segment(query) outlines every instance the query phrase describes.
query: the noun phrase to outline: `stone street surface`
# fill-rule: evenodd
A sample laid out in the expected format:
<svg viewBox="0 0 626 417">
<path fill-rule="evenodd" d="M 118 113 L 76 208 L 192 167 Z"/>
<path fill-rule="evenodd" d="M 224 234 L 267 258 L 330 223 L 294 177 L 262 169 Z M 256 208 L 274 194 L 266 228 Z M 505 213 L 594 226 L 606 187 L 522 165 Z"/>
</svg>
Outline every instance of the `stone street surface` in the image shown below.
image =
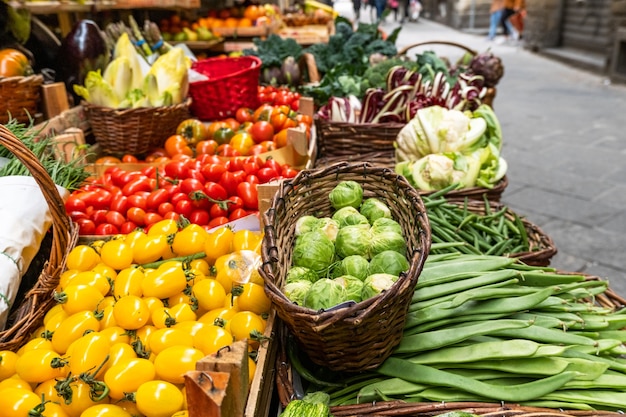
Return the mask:
<svg viewBox="0 0 626 417">
<path fill-rule="evenodd" d="M 582 272 L 606 279 L 615 293 L 626 297 L 626 85 L 612 84 L 603 76 L 582 70 L 524 49 L 521 45 L 487 41 L 485 33 L 460 31 L 420 17 L 418 22 L 404 22 L 397 44 L 398 49 L 423 41 L 453 41 L 479 52 L 490 49 L 502 59 L 506 73 L 498 85 L 493 107 L 503 128 L 503 156 L 508 162 L 508 184 L 501 201 L 539 227 L 554 240 L 559 253 L 552 259 L 551 266 L 563 271 Z M 431 45 L 414 51 L 432 50 L 455 61 L 463 52 L 455 47 Z M 334 7 L 343 16 L 353 19 L 352 2 L 345 0 L 337 0 Z M 390 14 L 380 28 L 389 32 L 399 25 Z M 371 22 L 369 13 L 362 13 L 362 22 Z"/>
</svg>

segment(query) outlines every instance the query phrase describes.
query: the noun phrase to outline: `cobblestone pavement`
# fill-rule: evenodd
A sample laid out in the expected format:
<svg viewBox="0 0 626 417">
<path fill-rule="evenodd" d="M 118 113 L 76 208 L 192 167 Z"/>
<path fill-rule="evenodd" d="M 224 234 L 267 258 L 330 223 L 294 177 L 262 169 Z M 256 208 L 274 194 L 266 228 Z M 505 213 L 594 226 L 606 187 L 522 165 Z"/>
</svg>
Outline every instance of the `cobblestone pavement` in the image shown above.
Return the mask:
<svg viewBox="0 0 626 417">
<path fill-rule="evenodd" d="M 465 45 L 476 51 L 492 50 L 504 61 L 505 75 L 498 85 L 494 108 L 502 125 L 504 137 L 503 156 L 509 164 L 508 176 L 509 184 L 502 197 L 502 202 L 537 225 L 554 240 L 558 253 L 552 260 L 552 266 L 564 271 L 583 272 L 609 280 L 610 286 L 618 294 L 626 296 L 626 133 L 626 85 L 612 84 L 602 76 L 581 70 L 524 49 L 521 43 L 488 42 L 484 33 L 461 31 L 421 18 L 418 22 L 404 22 L 397 44 L 398 48 L 424 41 L 445 40 Z M 435 45 L 428 48 L 452 59 L 461 55 L 459 48 Z M 337 0 L 334 8 L 348 18 L 353 18 L 352 3 L 347 0 Z M 389 15 L 381 27 L 388 32 L 399 24 Z M 361 16 L 362 21 L 371 21 L 368 11 Z"/>
</svg>

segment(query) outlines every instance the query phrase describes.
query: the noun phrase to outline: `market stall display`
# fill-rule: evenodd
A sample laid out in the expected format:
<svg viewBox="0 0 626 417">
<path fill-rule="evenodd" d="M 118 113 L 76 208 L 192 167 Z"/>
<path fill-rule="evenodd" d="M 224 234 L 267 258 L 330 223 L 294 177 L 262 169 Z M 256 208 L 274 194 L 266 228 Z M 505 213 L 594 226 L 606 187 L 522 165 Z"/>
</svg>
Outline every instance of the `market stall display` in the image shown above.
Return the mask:
<svg viewBox="0 0 626 417">
<path fill-rule="evenodd" d="M 75 224 L 71 222 L 64 209 L 64 202 L 57 187 L 37 157 L 9 130 L 4 126 L 0 126 L 0 137 L 2 146 L 9 150 L 16 158 L 20 160 L 29 171 L 39 187 L 48 206 L 52 224 L 52 240 L 48 260 L 43 267 L 36 282 L 30 290 L 26 292 L 23 299 L 19 299 L 11 310 L 6 326 L 0 333 L 0 349 L 16 350 L 28 339 L 33 331 L 40 325 L 44 315 L 54 302 L 52 295 L 64 268 L 66 257 L 75 245 L 78 235 L 78 229 Z"/>
<path fill-rule="evenodd" d="M 41 89 L 44 79 L 41 74 L 33 74 L 33 70 L 27 56 L 21 51 L 11 48 L 0 49 L 0 123 L 7 123 L 11 117 L 19 121 L 25 122 L 37 115 L 41 97 Z"/>
</svg>

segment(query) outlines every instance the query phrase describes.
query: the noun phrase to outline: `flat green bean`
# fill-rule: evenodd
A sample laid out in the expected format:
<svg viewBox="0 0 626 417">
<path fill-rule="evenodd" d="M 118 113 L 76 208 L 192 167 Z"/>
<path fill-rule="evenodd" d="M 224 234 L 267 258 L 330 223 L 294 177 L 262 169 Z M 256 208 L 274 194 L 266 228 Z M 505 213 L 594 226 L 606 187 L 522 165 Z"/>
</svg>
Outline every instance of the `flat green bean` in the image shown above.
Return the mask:
<svg viewBox="0 0 626 417">
<path fill-rule="evenodd" d="M 507 312 L 511 313 L 526 310 L 531 308 L 547 298 L 553 291 L 553 287 L 549 287 L 536 291 L 524 296 L 500 298 L 483 301 L 479 301 L 475 303 L 467 303 L 455 308 L 445 309 L 434 309 L 418 310 L 407 315 L 405 327 L 422 324 L 428 321 L 442 319 L 448 317 L 453 317 L 459 315 L 482 314 L 498 312 L 500 313 Z"/>
<path fill-rule="evenodd" d="M 582 403 L 593 406 L 593 405 L 606 407 L 610 407 L 616 410 L 624 410 L 626 402 L 626 392 L 621 392 L 614 390 L 609 391 L 593 390 L 555 390 L 554 392 L 543 395 L 537 398 L 549 400 Z"/>
<path fill-rule="evenodd" d="M 568 368 L 567 366 L 566 371 L 572 371 L 578 373 L 576 379 L 585 380 L 593 380 L 601 375 L 609 368 L 608 364 L 593 360 L 581 358 L 569 357 L 565 359 L 569 362 Z"/>
<path fill-rule="evenodd" d="M 443 328 L 460 323 L 467 325 L 488 320 L 493 320 L 502 319 L 508 317 L 509 313 L 493 313 L 491 314 L 479 314 L 462 316 L 450 317 L 439 320 L 430 321 L 416 326 L 412 326 L 409 328 L 405 328 L 404 333 L 404 337 L 408 336 Z"/>
<path fill-rule="evenodd" d="M 448 328 L 411 335 L 407 335 L 402 338 L 396 350 L 397 353 L 416 353 L 451 345 L 475 336 L 494 334 L 500 331 L 508 330 L 513 331 L 519 330 L 531 326 L 530 322 L 519 320 L 490 320 L 467 325 L 460 328 Z"/>
<path fill-rule="evenodd" d="M 412 302 L 416 302 L 435 298 L 451 294 L 457 294 L 463 291 L 505 281 L 518 276 L 517 271 L 505 269 L 481 273 L 477 272 L 475 276 L 445 283 L 434 286 L 420 288 L 416 288 L 412 297 Z"/>
<path fill-rule="evenodd" d="M 409 308 L 409 311 L 413 311 L 424 308 L 427 308 L 440 303 L 452 300 L 453 299 L 461 294 L 462 294 L 466 291 L 459 291 L 461 292 L 448 294 L 435 298 L 431 298 L 427 300 L 419 301 L 412 302 Z M 476 290 L 480 288 L 486 289 L 491 288 L 497 288 L 509 286 L 518 283 L 518 278 L 513 278 L 511 279 L 502 281 L 491 284 L 484 285 L 479 287 L 471 287 L 467 291 L 472 291 Z"/>
<path fill-rule="evenodd" d="M 472 362 L 481 360 L 500 359 L 507 359 L 533 356 L 541 346 L 537 343 L 532 341 L 520 339 L 505 340 L 479 343 L 474 343 L 463 346 L 453 346 L 441 348 L 412 356 L 408 358 L 412 363 L 427 364 L 454 363 Z"/>
<path fill-rule="evenodd" d="M 404 396 L 417 393 L 422 391 L 428 387 L 427 385 L 416 383 L 400 378 L 388 378 L 381 381 L 375 382 L 361 388 L 357 395 L 357 403 L 366 403 L 380 400 L 384 397 L 393 397 Z"/>
<path fill-rule="evenodd" d="M 445 367 L 451 367 L 478 370 L 493 370 L 505 372 L 516 375 L 541 376 L 548 376 L 564 372 L 570 363 L 565 359 L 557 357 L 531 357 L 529 358 L 516 358 L 512 360 L 488 360 L 473 362 L 445 365 Z M 445 369 L 443 364 L 439 366 Z"/>
<path fill-rule="evenodd" d="M 477 288 L 471 291 L 467 291 L 459 294 L 453 299 L 450 302 L 440 306 L 442 308 L 453 308 L 458 307 L 469 301 L 480 301 L 490 299 L 526 295 L 537 292 L 534 289 L 526 287 L 514 287 L 510 286 L 511 287 Z"/>
<path fill-rule="evenodd" d="M 527 327 L 519 329 L 505 329 L 494 332 L 491 334 L 498 336 L 516 338 L 523 338 L 540 342 L 558 344 L 565 343 L 563 344 L 596 346 L 597 342 L 592 338 L 574 334 L 564 331 L 551 328 L 546 328 L 536 325 L 532 325 Z"/>
<path fill-rule="evenodd" d="M 575 348 L 571 348 L 563 352 L 562 356 L 572 358 L 579 358 L 597 361 L 608 365 L 610 369 L 621 372 L 626 372 L 626 363 L 622 363 L 614 359 L 584 352 Z"/>
<path fill-rule="evenodd" d="M 419 278 L 416 288 L 439 284 L 452 281 L 458 279 L 457 277 L 462 276 L 470 271 L 473 273 L 478 273 L 502 269 L 518 261 L 504 257 L 480 255 L 460 255 L 453 259 L 429 264 L 427 261 L 424 266 Z"/>
<path fill-rule="evenodd" d="M 585 281 L 586 279 L 584 275 L 570 274 L 561 274 L 557 273 L 543 272 L 540 270 L 532 270 L 521 273 L 522 279 L 520 283 L 521 285 L 542 286 L 549 286 L 581 281 Z"/>
<path fill-rule="evenodd" d="M 461 389 L 470 393 L 501 401 L 526 401 L 538 398 L 555 391 L 571 380 L 577 375 L 573 372 L 562 372 L 524 384 L 505 386 L 498 386 L 437 369 L 424 365 L 415 364 L 405 360 L 389 357 L 376 371 L 384 375 L 402 378 L 416 383 L 429 384 L 436 386 L 444 386 Z"/>
<path fill-rule="evenodd" d="M 565 384 L 564 388 L 598 389 L 606 388 L 607 389 L 626 390 L 626 375 L 610 374 L 603 374 L 591 381 L 587 380 L 575 379 Z"/>
</svg>

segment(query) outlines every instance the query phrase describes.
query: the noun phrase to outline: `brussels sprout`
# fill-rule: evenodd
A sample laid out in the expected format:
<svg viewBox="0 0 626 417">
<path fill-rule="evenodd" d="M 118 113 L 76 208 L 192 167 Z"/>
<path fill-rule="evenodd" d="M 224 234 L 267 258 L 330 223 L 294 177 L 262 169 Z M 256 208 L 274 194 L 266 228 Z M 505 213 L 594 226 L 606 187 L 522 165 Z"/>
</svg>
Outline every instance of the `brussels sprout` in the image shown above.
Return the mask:
<svg viewBox="0 0 626 417">
<path fill-rule="evenodd" d="M 290 268 L 287 272 L 286 277 L 286 283 L 304 280 L 308 281 L 312 283 L 318 279 L 318 275 L 310 269 L 305 267 L 295 266 Z"/>
<path fill-rule="evenodd" d="M 288 282 L 285 286 L 283 291 L 286 297 L 291 301 L 301 306 L 304 306 L 305 297 L 312 285 L 312 282 L 307 280 L 295 280 L 297 281 Z"/>
<path fill-rule="evenodd" d="M 319 221 L 319 219 L 312 215 L 304 215 L 297 219 L 295 225 L 295 236 L 299 236 L 303 234 L 317 229 Z"/>
<path fill-rule="evenodd" d="M 327 309 L 343 302 L 346 297 L 346 290 L 342 284 L 329 278 L 322 278 L 311 285 L 311 286 L 305 297 L 304 304 L 306 307 L 317 310 Z"/>
<path fill-rule="evenodd" d="M 386 273 L 398 276 L 409 269 L 409 263 L 405 256 L 393 250 L 386 250 L 373 256 L 369 263 L 369 274 Z"/>
<path fill-rule="evenodd" d="M 362 299 L 362 295 L 363 281 L 356 277 L 349 275 L 343 275 L 333 279 L 334 281 L 339 283 L 345 288 L 346 292 L 346 298 L 342 301 L 353 301 L 359 303 Z"/>
<path fill-rule="evenodd" d="M 395 219 L 387 218 L 383 217 L 376 220 L 372 223 L 372 230 L 371 228 L 372 233 L 395 232 L 393 233 L 404 234 L 401 226 Z"/>
<path fill-rule="evenodd" d="M 323 276 L 330 265 L 334 262 L 335 254 L 335 250 L 333 242 L 321 231 L 315 230 L 303 234 L 297 237 L 295 242 L 292 256 L 293 260 L 293 266 L 300 266 L 308 268 L 313 271 L 319 276 Z"/>
<path fill-rule="evenodd" d="M 358 278 L 362 281 L 370 274 L 369 269 L 369 264 L 368 260 L 364 257 L 360 255 L 351 255 L 342 259 L 339 269 L 341 271 L 341 275 L 350 275 L 354 276 Z"/>
<path fill-rule="evenodd" d="M 403 235 L 394 232 L 386 231 L 385 232 L 371 233 L 370 255 L 374 256 L 386 250 L 393 250 L 405 256 L 407 250 L 406 242 Z"/>
<path fill-rule="evenodd" d="M 347 206 L 342 208 L 338 210 L 333 214 L 332 219 L 336 221 L 340 228 L 351 225 L 356 225 L 362 224 L 370 226 L 370 224 L 367 218 L 360 213 L 357 209 L 351 206 Z"/>
<path fill-rule="evenodd" d="M 336 211 L 344 207 L 351 206 L 357 209 L 359 208 L 362 202 L 363 190 L 360 184 L 354 181 L 342 181 L 334 187 L 329 194 L 329 198 L 332 206 Z"/>
<path fill-rule="evenodd" d="M 328 217 L 325 217 L 318 219 L 317 229 L 322 231 L 330 240 L 334 242 L 336 238 L 337 233 L 339 229 L 339 226 L 338 222 Z"/>
<path fill-rule="evenodd" d="M 392 215 L 390 210 L 388 206 L 380 200 L 372 197 L 365 200 L 362 204 L 359 210 L 361 214 L 367 218 L 370 224 L 373 224 L 376 219 L 382 218 L 386 218 L 391 219 Z"/>
<path fill-rule="evenodd" d="M 370 256 L 370 243 L 372 239 L 369 226 L 364 227 L 364 225 L 351 225 L 339 229 L 335 243 L 336 253 L 341 259 L 351 255 L 360 255 L 369 260 Z"/>
<path fill-rule="evenodd" d="M 390 274 L 384 273 L 376 273 L 368 276 L 363 282 L 362 299 L 366 300 L 379 294 L 384 291 L 390 289 L 393 284 L 397 281 L 398 277 Z"/>
</svg>

